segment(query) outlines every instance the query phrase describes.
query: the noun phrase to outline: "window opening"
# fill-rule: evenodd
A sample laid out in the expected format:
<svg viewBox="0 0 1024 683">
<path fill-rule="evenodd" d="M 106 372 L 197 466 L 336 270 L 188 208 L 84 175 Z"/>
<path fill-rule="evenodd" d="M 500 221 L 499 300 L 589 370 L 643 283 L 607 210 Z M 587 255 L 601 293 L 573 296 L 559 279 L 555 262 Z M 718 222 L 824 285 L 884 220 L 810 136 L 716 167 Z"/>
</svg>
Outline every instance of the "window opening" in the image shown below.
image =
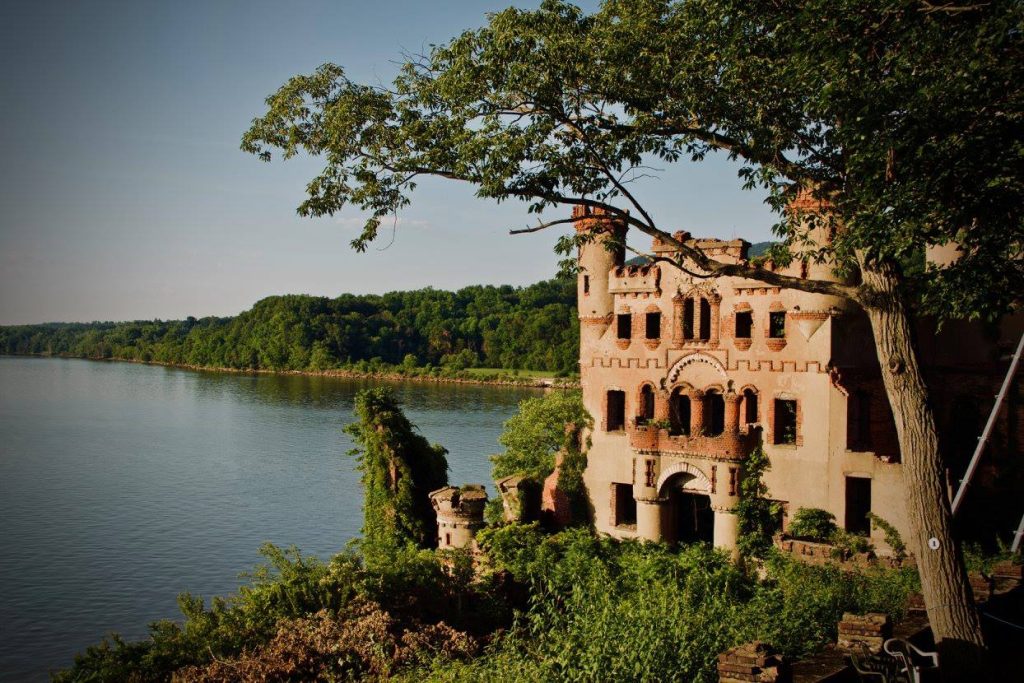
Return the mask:
<svg viewBox="0 0 1024 683">
<path fill-rule="evenodd" d="M 699 335 L 700 340 L 705 341 L 709 340 L 711 335 L 711 326 L 712 324 L 710 304 L 707 299 L 700 298 L 700 312 Z"/>
<path fill-rule="evenodd" d="M 646 314 L 646 338 L 650 340 L 660 339 L 661 335 L 661 331 L 660 327 L 661 323 L 661 316 L 660 312 L 651 312 Z"/>
<path fill-rule="evenodd" d="M 631 339 L 632 323 L 632 318 L 631 314 L 617 314 L 617 335 L 619 339 Z"/>
<path fill-rule="evenodd" d="M 655 405 L 655 397 L 653 389 L 650 385 L 644 385 L 641 390 L 640 413 L 637 420 L 638 424 L 645 424 L 654 419 Z"/>
<path fill-rule="evenodd" d="M 615 431 L 624 429 L 625 423 L 625 392 L 617 390 L 611 390 L 607 392 L 607 420 L 606 418 L 607 431 Z"/>
<path fill-rule="evenodd" d="M 691 297 L 684 300 L 683 311 L 683 318 L 682 322 L 683 338 L 689 340 L 694 338 L 694 301 Z"/>
<path fill-rule="evenodd" d="M 743 391 L 744 405 L 744 423 L 749 425 L 758 422 L 758 395 L 752 389 L 747 389 Z"/>
<path fill-rule="evenodd" d="M 775 444 L 796 444 L 797 438 L 797 402 L 793 400 L 776 399 L 774 403 L 774 416 L 773 435 Z"/>
<path fill-rule="evenodd" d="M 631 484 L 614 483 L 614 485 L 615 526 L 631 526 L 636 524 L 637 519 L 637 506 L 636 501 L 633 496 L 633 488 Z"/>
<path fill-rule="evenodd" d="M 707 423 L 707 436 L 718 436 L 724 432 L 725 418 L 725 409 L 724 398 L 720 392 L 712 392 L 707 394 L 705 401 L 706 402 L 708 418 Z"/>
<path fill-rule="evenodd" d="M 786 315 L 786 311 L 778 311 L 769 313 L 769 338 L 785 338 L 786 334 L 785 325 Z"/>
<path fill-rule="evenodd" d="M 583 293 L 587 296 L 590 292 L 590 280 L 589 275 L 583 275 Z"/>
<path fill-rule="evenodd" d="M 735 337 L 739 339 L 749 339 L 752 335 L 752 327 L 753 323 L 752 316 L 752 311 L 742 311 L 735 314 Z"/>
<path fill-rule="evenodd" d="M 677 388 L 670 398 L 670 434 L 675 435 L 689 435 L 690 431 L 691 411 L 690 397 L 685 395 Z"/>
</svg>

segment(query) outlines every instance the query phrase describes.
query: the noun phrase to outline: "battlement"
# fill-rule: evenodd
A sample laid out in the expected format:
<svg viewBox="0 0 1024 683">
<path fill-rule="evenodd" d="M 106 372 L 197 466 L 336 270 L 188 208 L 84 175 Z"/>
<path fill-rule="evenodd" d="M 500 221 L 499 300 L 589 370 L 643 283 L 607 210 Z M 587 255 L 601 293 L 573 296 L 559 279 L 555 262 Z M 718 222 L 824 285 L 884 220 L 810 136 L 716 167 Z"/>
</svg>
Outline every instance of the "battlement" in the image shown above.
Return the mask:
<svg viewBox="0 0 1024 683">
<path fill-rule="evenodd" d="M 673 238 L 693 248 L 698 249 L 711 258 L 726 256 L 741 261 L 747 260 L 747 252 L 751 244 L 744 239 L 728 240 L 722 240 L 714 238 L 693 238 L 689 232 L 679 231 L 673 233 Z M 673 253 L 679 251 L 676 247 L 659 238 L 653 238 L 652 251 L 656 253 Z"/>
<path fill-rule="evenodd" d="M 639 293 L 643 292 L 654 293 L 659 291 L 660 279 L 660 269 L 657 265 L 648 264 L 644 265 L 624 266 L 613 268 L 609 277 L 609 293 Z"/>
</svg>

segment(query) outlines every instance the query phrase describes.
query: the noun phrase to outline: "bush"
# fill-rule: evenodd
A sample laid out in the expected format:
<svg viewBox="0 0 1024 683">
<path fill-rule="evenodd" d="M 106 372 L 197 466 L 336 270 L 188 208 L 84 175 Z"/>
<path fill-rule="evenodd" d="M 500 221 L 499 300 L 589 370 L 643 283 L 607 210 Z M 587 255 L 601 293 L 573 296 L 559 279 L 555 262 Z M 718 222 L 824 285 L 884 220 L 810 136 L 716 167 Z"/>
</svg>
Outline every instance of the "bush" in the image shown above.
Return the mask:
<svg viewBox="0 0 1024 683">
<path fill-rule="evenodd" d="M 897 529 L 891 523 L 874 513 L 869 512 L 868 517 L 874 527 L 881 530 L 883 533 L 886 544 L 891 548 L 897 561 L 902 561 L 907 555 L 906 545 Z"/>
<path fill-rule="evenodd" d="M 828 542 L 837 529 L 834 515 L 824 510 L 816 508 L 799 508 L 795 513 L 787 531 L 792 537 L 819 542 Z"/>
</svg>

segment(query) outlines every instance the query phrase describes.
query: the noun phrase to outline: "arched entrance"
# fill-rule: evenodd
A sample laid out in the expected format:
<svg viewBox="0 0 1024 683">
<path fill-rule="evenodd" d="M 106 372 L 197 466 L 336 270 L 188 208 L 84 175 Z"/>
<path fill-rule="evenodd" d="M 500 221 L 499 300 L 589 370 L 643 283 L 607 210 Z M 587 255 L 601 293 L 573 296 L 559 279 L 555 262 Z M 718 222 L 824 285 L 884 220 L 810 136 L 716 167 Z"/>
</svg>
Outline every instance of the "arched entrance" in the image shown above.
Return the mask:
<svg viewBox="0 0 1024 683">
<path fill-rule="evenodd" d="M 709 492 L 709 482 L 700 470 L 686 463 L 680 463 L 664 470 L 658 484 L 659 494 L 665 501 L 662 535 L 666 542 L 687 544 L 697 542 L 713 543 L 714 537 L 714 512 L 711 507 Z"/>
</svg>

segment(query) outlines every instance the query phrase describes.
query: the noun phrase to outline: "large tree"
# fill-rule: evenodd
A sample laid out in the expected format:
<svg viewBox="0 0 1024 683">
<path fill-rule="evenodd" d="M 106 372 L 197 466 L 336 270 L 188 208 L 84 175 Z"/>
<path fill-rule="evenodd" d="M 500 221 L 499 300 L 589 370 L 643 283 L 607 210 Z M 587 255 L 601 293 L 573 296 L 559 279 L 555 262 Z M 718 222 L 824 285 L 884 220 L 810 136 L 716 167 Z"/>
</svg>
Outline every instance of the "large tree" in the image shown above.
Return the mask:
<svg viewBox="0 0 1024 683">
<path fill-rule="evenodd" d="M 268 161 L 275 147 L 287 158 L 301 152 L 324 157 L 325 170 L 311 181 L 299 213 L 315 216 L 333 213 L 349 203 L 370 214 L 353 247 L 362 251 L 376 236 L 380 219 L 405 207 L 421 175 L 472 183 L 482 198 L 523 200 L 536 215 L 561 204 L 599 208 L 678 249 L 678 266 L 706 276 L 732 275 L 805 291 L 838 295 L 859 304 L 869 317 L 902 452 L 912 533 L 908 543 L 918 559 L 929 617 L 950 679 L 963 678 L 982 656 L 983 641 L 946 499 L 935 422 L 912 334 L 913 316 L 921 312 L 947 317 L 996 317 L 1012 309 L 1024 283 L 1021 213 L 1024 209 L 1022 105 L 1022 3 L 1006 0 L 962 4 L 896 0 L 808 0 L 761 2 L 742 0 L 609 0 L 592 16 L 558 0 L 546 0 L 538 11 L 507 10 L 490 17 L 488 24 L 407 61 L 390 89 L 353 83 L 333 64 L 290 80 L 267 100 L 268 110 L 243 137 L 242 148 Z M 631 183 L 655 164 L 700 159 L 715 151 L 739 161 L 741 183 L 764 191 L 780 218 L 775 228 L 791 252 L 830 262 L 849 277 L 841 282 L 796 278 L 751 264 L 725 264 L 676 239 L 634 196 Z M 958 243 L 957 262 L 915 277 L 900 266 L 924 247 Z M 829 210 L 809 214 L 785 210 L 800 191 Z M 814 242 L 810 228 L 830 222 L 834 239 Z M 530 231 L 569 221 L 561 218 L 538 222 Z M 576 238 L 565 237 L 558 246 L 568 254 Z M 786 248 L 775 250 L 776 263 L 787 258 Z"/>
</svg>

